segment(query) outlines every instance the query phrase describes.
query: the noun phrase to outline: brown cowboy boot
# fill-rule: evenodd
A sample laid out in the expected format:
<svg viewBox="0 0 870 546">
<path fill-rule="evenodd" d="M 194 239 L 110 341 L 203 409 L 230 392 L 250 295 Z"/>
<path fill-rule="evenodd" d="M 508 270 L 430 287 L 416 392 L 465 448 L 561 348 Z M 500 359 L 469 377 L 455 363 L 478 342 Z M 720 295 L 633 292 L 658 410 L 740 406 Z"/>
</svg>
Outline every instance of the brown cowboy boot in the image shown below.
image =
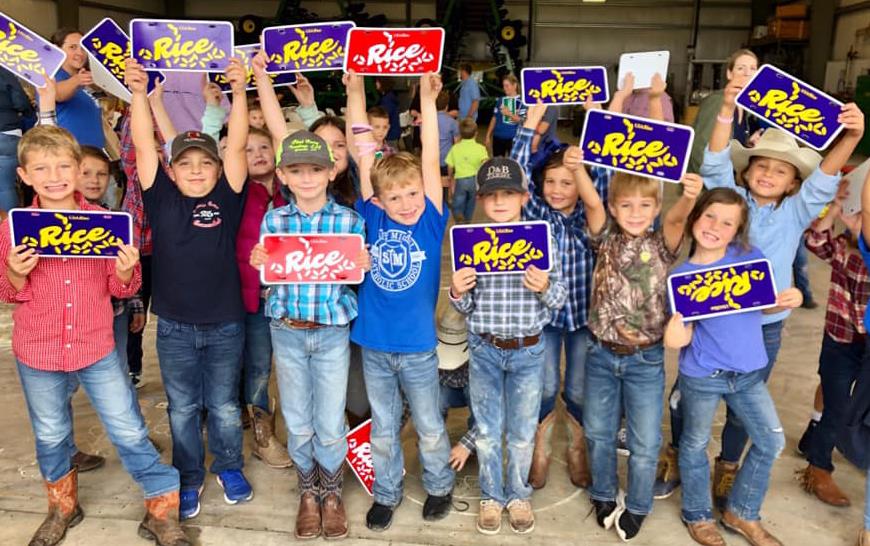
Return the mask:
<svg viewBox="0 0 870 546">
<path fill-rule="evenodd" d="M 588 488 L 592 482 L 587 460 L 587 454 L 584 430 L 581 424 L 567 411 L 565 411 L 568 436 L 567 456 L 566 457 L 569 475 L 571 482 L 576 486 L 580 488 Z"/>
<path fill-rule="evenodd" d="M 301 494 L 299 506 L 297 513 L 295 532 L 295 538 L 302 540 L 317 538 L 321 533 L 321 510 L 318 495 L 318 474 L 316 465 L 309 473 L 304 473 L 297 467 L 298 488 Z"/>
<path fill-rule="evenodd" d="M 247 411 L 253 424 L 253 430 L 255 443 L 252 454 L 260 459 L 271 468 L 287 468 L 292 467 L 292 461 L 289 456 L 285 445 L 281 444 L 274 433 L 275 426 L 274 399 L 270 413 L 256 406 L 248 405 Z"/>
<path fill-rule="evenodd" d="M 146 514 L 138 529 L 139 536 L 154 541 L 160 546 L 192 546 L 192 542 L 185 534 L 179 523 L 179 490 L 174 491 L 157 497 L 145 499 Z"/>
<path fill-rule="evenodd" d="M 45 482 L 48 499 L 48 514 L 30 541 L 28 546 L 53 546 L 60 543 L 64 539 L 67 529 L 80 523 L 84 515 L 77 501 L 77 468 L 72 468 L 67 474 L 54 482 Z"/>
<path fill-rule="evenodd" d="M 727 500 L 733 486 L 734 481 L 739 468 L 739 464 L 722 461 L 717 457 L 715 463 L 713 484 L 712 485 L 712 493 L 714 505 L 720 513 L 725 511 Z"/>
<path fill-rule="evenodd" d="M 535 441 L 528 481 L 531 486 L 536 489 L 543 488 L 546 484 L 551 452 L 550 441 L 555 421 L 556 413 L 557 412 L 553 411 L 538 424 L 535 436 Z"/>
<path fill-rule="evenodd" d="M 343 463 L 332 475 L 322 467 L 317 465 L 320 483 L 321 499 L 321 508 L 323 535 L 327 540 L 345 538 L 348 532 L 347 518 L 342 500 L 343 468 Z"/>
<path fill-rule="evenodd" d="M 734 513 L 727 511 L 723 511 L 721 523 L 728 530 L 741 535 L 753 546 L 783 546 L 783 543 L 767 531 L 762 525 L 760 521 L 752 521 L 740 519 Z"/>
<path fill-rule="evenodd" d="M 832 477 L 832 473 L 819 467 L 810 464 L 806 469 L 797 471 L 799 482 L 804 490 L 815 495 L 819 500 L 830 505 L 838 507 L 847 507 L 851 505 L 850 500 L 846 494 L 837 486 Z"/>
</svg>

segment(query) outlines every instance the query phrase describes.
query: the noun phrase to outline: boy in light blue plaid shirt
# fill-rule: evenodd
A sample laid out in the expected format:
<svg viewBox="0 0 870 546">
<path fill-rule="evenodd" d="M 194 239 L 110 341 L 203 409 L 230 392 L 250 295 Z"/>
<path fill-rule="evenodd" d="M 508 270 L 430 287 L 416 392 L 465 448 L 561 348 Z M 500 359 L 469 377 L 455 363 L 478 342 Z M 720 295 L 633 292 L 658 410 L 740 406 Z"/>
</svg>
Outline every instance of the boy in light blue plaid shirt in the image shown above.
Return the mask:
<svg viewBox="0 0 870 546">
<path fill-rule="evenodd" d="M 288 450 L 297 470 L 301 497 L 295 532 L 298 539 L 314 538 L 322 534 L 328 540 L 347 536 L 347 521 L 341 497 L 343 464 L 347 449 L 344 411 L 349 362 L 349 322 L 357 316 L 357 295 L 345 284 L 286 284 L 272 287 L 266 305 L 266 315 L 272 318 L 271 329 L 282 412 L 288 428 Z M 335 162 L 327 143 L 313 132 L 299 131 L 284 139 L 278 152 L 277 177 L 291 190 L 293 197 L 288 205 L 266 212 L 261 228 L 261 234 L 341 233 L 364 235 L 364 221 L 356 212 L 337 204 L 327 193 L 327 186 L 335 174 Z M 251 266 L 261 267 L 267 260 L 266 248 L 260 243 L 251 254 Z M 368 268 L 368 255 L 364 250 L 357 262 Z"/>
<path fill-rule="evenodd" d="M 551 312 L 564 306 L 567 290 L 561 279 L 560 258 L 555 241 L 551 236 L 549 252 L 552 266 L 549 273 L 531 265 L 523 274 L 505 274 L 478 276 L 474 268 L 466 267 L 454 272 L 450 294 L 451 301 L 458 311 L 467 316 L 470 354 L 470 398 L 479 433 L 476 444 L 480 469 L 481 500 L 477 528 L 483 534 L 499 533 L 503 508 L 507 507 L 511 529 L 519 534 L 531 532 L 535 524 L 530 502 L 532 490 L 528 480 L 534 438 L 540 406 L 544 357 L 543 328 L 550 322 Z M 495 224 L 520 221 L 522 207 L 529 199 L 527 180 L 520 165 L 511 159 L 495 158 L 484 163 L 478 172 L 479 198 L 487 217 Z M 508 462 L 506 484 L 503 476 L 502 435 L 506 436 Z"/>
</svg>

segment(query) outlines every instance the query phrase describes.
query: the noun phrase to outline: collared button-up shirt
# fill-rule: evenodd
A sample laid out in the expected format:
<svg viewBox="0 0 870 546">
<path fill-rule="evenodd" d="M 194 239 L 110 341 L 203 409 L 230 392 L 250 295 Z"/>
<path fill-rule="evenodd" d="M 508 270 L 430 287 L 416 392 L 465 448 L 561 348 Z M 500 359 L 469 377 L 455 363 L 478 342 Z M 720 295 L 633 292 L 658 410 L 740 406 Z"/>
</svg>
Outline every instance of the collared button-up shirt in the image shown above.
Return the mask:
<svg viewBox="0 0 870 546">
<path fill-rule="evenodd" d="M 5 266 L 0 274 L 0 301 L 18 304 L 13 313 L 12 349 L 16 358 L 29 367 L 42 371 L 72 372 L 88 367 L 106 356 L 114 349 L 112 296 L 119 298 L 131 298 L 141 286 L 141 270 L 139 264 L 135 266 L 132 279 L 125 285 L 115 275 L 116 259 L 41 258 L 26 280 L 21 290 L 16 290 L 9 281 Z M 5 264 L 13 246 L 7 219 L 0 226 L 0 260 Z M 88 204 L 80 194 L 75 195 L 81 210 L 103 210 L 99 207 Z M 38 197 L 31 207 L 38 208 Z"/>
<path fill-rule="evenodd" d="M 457 310 L 467 316 L 468 330 L 476 334 L 486 333 L 506 339 L 538 335 L 550 321 L 551 312 L 563 306 L 567 295 L 567 290 L 561 278 L 561 266 L 555 240 L 551 237 L 550 252 L 552 267 L 549 273 L 549 287 L 542 293 L 533 292 L 523 285 L 524 274 L 478 275 L 475 288 L 456 299 L 450 299 Z"/>
<path fill-rule="evenodd" d="M 831 265 L 830 286 L 826 310 L 825 331 L 836 341 L 842 343 L 853 343 L 858 336 L 866 334 L 863 321 L 870 295 L 870 275 L 858 251 L 849 250 L 853 247 L 847 234 L 842 234 L 833 238 L 832 229 L 821 232 L 806 230 L 806 248 Z"/>
<path fill-rule="evenodd" d="M 333 284 L 284 284 L 271 287 L 265 311 L 267 316 L 277 319 L 286 318 L 338 326 L 347 324 L 357 316 L 357 296 L 347 285 Z M 364 221 L 357 212 L 337 204 L 330 196 L 324 207 L 310 215 L 300 210 L 292 200 L 288 205 L 267 211 L 261 226 L 261 234 L 269 234 L 352 233 L 364 236 Z M 377 317 L 368 317 L 368 320 L 377 320 Z"/>
<path fill-rule="evenodd" d="M 514 140 L 511 158 L 517 161 L 523 168 L 529 182 L 530 199 L 523 209 L 524 220 L 543 220 L 550 224 L 560 258 L 562 279 L 567 289 L 567 296 L 565 304 L 562 308 L 552 312 L 551 325 L 557 328 L 563 328 L 569 331 L 575 331 L 586 326 L 589 302 L 591 297 L 592 273 L 595 262 L 595 255 L 589 245 L 585 212 L 581 200 L 570 215 L 566 215 L 551 208 L 541 196 L 537 195 L 529 163 L 531 155 L 531 142 L 534 135 L 534 130 L 520 127 Z M 593 167 L 588 170 L 602 201 L 606 203 L 608 187 L 613 171 L 605 168 Z"/>
</svg>

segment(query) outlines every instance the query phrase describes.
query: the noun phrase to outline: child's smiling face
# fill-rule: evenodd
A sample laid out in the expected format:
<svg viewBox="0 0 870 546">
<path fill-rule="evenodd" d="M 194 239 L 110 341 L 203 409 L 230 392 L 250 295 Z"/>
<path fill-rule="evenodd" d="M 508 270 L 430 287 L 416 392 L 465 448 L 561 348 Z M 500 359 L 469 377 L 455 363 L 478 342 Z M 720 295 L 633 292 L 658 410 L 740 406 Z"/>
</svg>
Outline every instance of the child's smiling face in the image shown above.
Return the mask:
<svg viewBox="0 0 870 546">
<path fill-rule="evenodd" d="M 611 214 L 615 221 L 623 231 L 632 236 L 640 236 L 647 232 L 660 212 L 661 208 L 660 200 L 655 197 L 645 196 L 638 192 L 617 196 L 610 201 L 608 205 Z"/>
<path fill-rule="evenodd" d="M 572 173 L 563 166 L 546 169 L 543 182 L 542 193 L 545 201 L 554 209 L 566 215 L 570 215 L 576 207 L 577 202 L 579 198 L 579 191 L 575 180 Z"/>
<path fill-rule="evenodd" d="M 777 203 L 796 188 L 799 182 L 797 178 L 798 173 L 796 168 L 790 163 L 777 159 L 765 157 L 752 157 L 745 173 L 745 180 L 751 194 L 759 204 L 763 206 L 772 203 Z"/>
<path fill-rule="evenodd" d="M 515 222 L 520 220 L 522 208 L 529 200 L 529 196 L 528 192 L 521 192 L 502 189 L 498 189 L 491 192 L 479 195 L 479 200 L 487 217 L 494 222 L 498 223 Z"/>
<path fill-rule="evenodd" d="M 700 215 L 692 227 L 692 236 L 697 246 L 708 251 L 720 251 L 726 248 L 734 239 L 741 224 L 742 209 L 740 205 L 714 202 L 709 205 Z"/>
<path fill-rule="evenodd" d="M 275 173 L 275 154 L 271 139 L 261 135 L 253 134 L 249 134 L 247 139 L 246 154 L 248 169 L 248 173 L 251 178 L 265 177 Z"/>
<path fill-rule="evenodd" d="M 101 200 L 105 192 L 109 182 L 109 165 L 107 162 L 91 156 L 84 156 L 80 165 L 81 175 L 77 184 L 77 190 L 89 201 L 97 201 Z"/>
</svg>

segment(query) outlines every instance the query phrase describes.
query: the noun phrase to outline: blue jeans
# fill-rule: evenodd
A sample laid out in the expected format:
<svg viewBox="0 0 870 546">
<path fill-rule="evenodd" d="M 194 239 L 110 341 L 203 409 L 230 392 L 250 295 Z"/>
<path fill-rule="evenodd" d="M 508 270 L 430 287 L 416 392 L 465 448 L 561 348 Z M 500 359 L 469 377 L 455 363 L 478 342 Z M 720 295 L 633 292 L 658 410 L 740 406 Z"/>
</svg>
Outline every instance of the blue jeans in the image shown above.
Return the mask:
<svg viewBox="0 0 870 546">
<path fill-rule="evenodd" d="M 146 426 L 127 375 L 120 365 L 115 350 L 86 368 L 71 373 L 42 371 L 31 368 L 17 360 L 17 367 L 36 442 L 36 454 L 41 474 L 46 481 L 53 483 L 68 473 L 71 467 L 69 447 L 73 433 L 69 397 L 71 379 L 75 379 L 82 384 L 125 468 L 143 490 L 146 498 L 156 497 L 179 489 L 179 475 L 175 469 L 160 462 L 160 457 L 149 440 Z"/>
<path fill-rule="evenodd" d="M 742 373 L 718 371 L 707 377 L 697 378 L 680 374 L 679 383 L 685 420 L 679 453 L 679 465 L 682 484 L 682 517 L 685 522 L 713 521 L 710 481 L 710 472 L 707 451 L 713 420 L 721 399 L 725 399 L 728 406 L 743 422 L 752 442 L 744 463 L 738 473 L 728 500 L 728 510 L 744 520 L 758 520 L 760 508 L 768 488 L 771 469 L 774 461 L 785 446 L 783 430 L 763 377 L 763 369 L 754 372 Z"/>
<path fill-rule="evenodd" d="M 290 328 L 280 320 L 272 320 L 270 325 L 275 358 L 276 372 L 282 412 L 288 431 L 288 451 L 296 467 L 303 473 L 310 473 L 317 463 L 330 474 L 334 474 L 342 465 L 347 451 L 345 409 L 349 362 L 349 326 L 331 326 L 307 330 Z"/>
<path fill-rule="evenodd" d="M 591 472 L 594 479 L 589 491 L 591 499 L 602 501 L 616 501 L 618 487 L 616 442 L 620 423 L 620 401 L 624 404 L 629 452 L 626 508 L 634 514 L 645 515 L 651 511 L 653 502 L 653 487 L 661 439 L 661 423 L 664 388 L 664 350 L 661 344 L 637 352 L 631 355 L 617 355 L 595 341 L 590 341 L 586 363 L 584 422 Z"/>
<path fill-rule="evenodd" d="M 819 371 L 824 403 L 822 418 L 813 435 L 813 439 L 807 453 L 807 459 L 810 464 L 828 471 L 833 471 L 832 454 L 837 437 L 844 424 L 851 398 L 852 387 L 860 371 L 865 351 L 865 340 L 860 340 L 849 344 L 837 342 L 826 333 L 824 336 L 819 359 Z"/>
<path fill-rule="evenodd" d="M 243 392 L 244 403 L 269 411 L 269 382 L 272 365 L 272 345 L 270 325 L 270 319 L 264 315 L 264 300 L 260 299 L 258 311 L 254 313 L 246 313 L 245 322 L 245 333 L 244 348 L 242 356 Z"/>
<path fill-rule="evenodd" d="M 870 476 L 865 479 L 865 501 L 864 524 L 864 530 L 870 530 Z"/>
<path fill-rule="evenodd" d="M 739 462 L 744 450 L 748 437 L 747 433 L 739 418 L 728 408 L 726 415 L 726 422 L 723 428 L 721 440 L 722 444 L 721 460 L 734 463 Z M 761 372 L 764 382 L 768 381 L 776 360 L 781 344 L 784 321 L 766 324 L 762 327 L 765 347 L 768 359 L 768 364 Z"/>
<path fill-rule="evenodd" d="M 470 366 L 469 378 L 471 399 L 478 433 L 476 444 L 479 465 L 479 478 L 482 499 L 491 499 L 504 506 L 514 500 L 526 500 L 531 497 L 532 489 L 528 481 L 542 390 L 542 369 L 544 361 L 544 344 L 542 339 L 532 346 L 514 350 L 500 349 L 469 332 Z M 507 479 L 503 478 L 503 463 L 502 440 L 504 436 L 507 447 Z"/>
<path fill-rule="evenodd" d="M 118 354 L 119 361 L 125 373 L 129 373 L 128 361 L 126 348 L 129 333 L 130 311 L 125 307 L 121 314 L 114 317 L 113 326 L 114 339 L 116 350 Z"/>
<path fill-rule="evenodd" d="M 208 447 L 214 458 L 210 468 L 212 473 L 243 468 L 242 445 L 242 433 L 238 400 L 240 373 L 240 359 L 244 338 L 244 324 L 240 321 L 206 324 L 187 324 L 160 317 L 157 326 L 157 349 L 161 374 L 169 404 L 168 411 L 172 437 L 173 465 L 180 471 L 182 489 L 198 488 L 205 479 L 204 461 L 205 457 L 201 425 L 203 409 L 208 409 L 207 419 Z"/>
<path fill-rule="evenodd" d="M 0 133 L 0 211 L 7 211 L 20 205 L 16 188 L 17 148 L 21 138 L 17 136 L 12 136 Z"/>
<path fill-rule="evenodd" d="M 539 422 L 553 411 L 560 388 L 560 363 L 563 344 L 566 358 L 564 391 L 562 396 L 568 411 L 579 423 L 583 424 L 583 403 L 585 370 L 589 333 L 586 327 L 573 331 L 546 326 L 543 331 L 545 346 L 545 358 L 542 400 Z"/>
<path fill-rule="evenodd" d="M 466 178 L 460 178 L 456 179 L 452 205 L 452 210 L 455 218 L 461 217 L 467 222 L 471 221 L 474 212 L 476 201 L 477 186 L 475 177 L 468 177 Z"/>
<path fill-rule="evenodd" d="M 387 506 L 396 506 L 402 499 L 404 461 L 400 436 L 403 410 L 402 393 L 408 401 L 418 438 L 418 447 L 422 470 L 422 483 L 428 494 L 438 496 L 447 495 L 453 489 L 454 473 L 449 464 L 450 444 L 440 409 L 438 382 L 438 360 L 435 351 L 411 353 L 389 353 L 362 347 L 363 367 L 372 415 L 371 444 L 375 478 L 373 493 L 375 502 Z"/>
</svg>

